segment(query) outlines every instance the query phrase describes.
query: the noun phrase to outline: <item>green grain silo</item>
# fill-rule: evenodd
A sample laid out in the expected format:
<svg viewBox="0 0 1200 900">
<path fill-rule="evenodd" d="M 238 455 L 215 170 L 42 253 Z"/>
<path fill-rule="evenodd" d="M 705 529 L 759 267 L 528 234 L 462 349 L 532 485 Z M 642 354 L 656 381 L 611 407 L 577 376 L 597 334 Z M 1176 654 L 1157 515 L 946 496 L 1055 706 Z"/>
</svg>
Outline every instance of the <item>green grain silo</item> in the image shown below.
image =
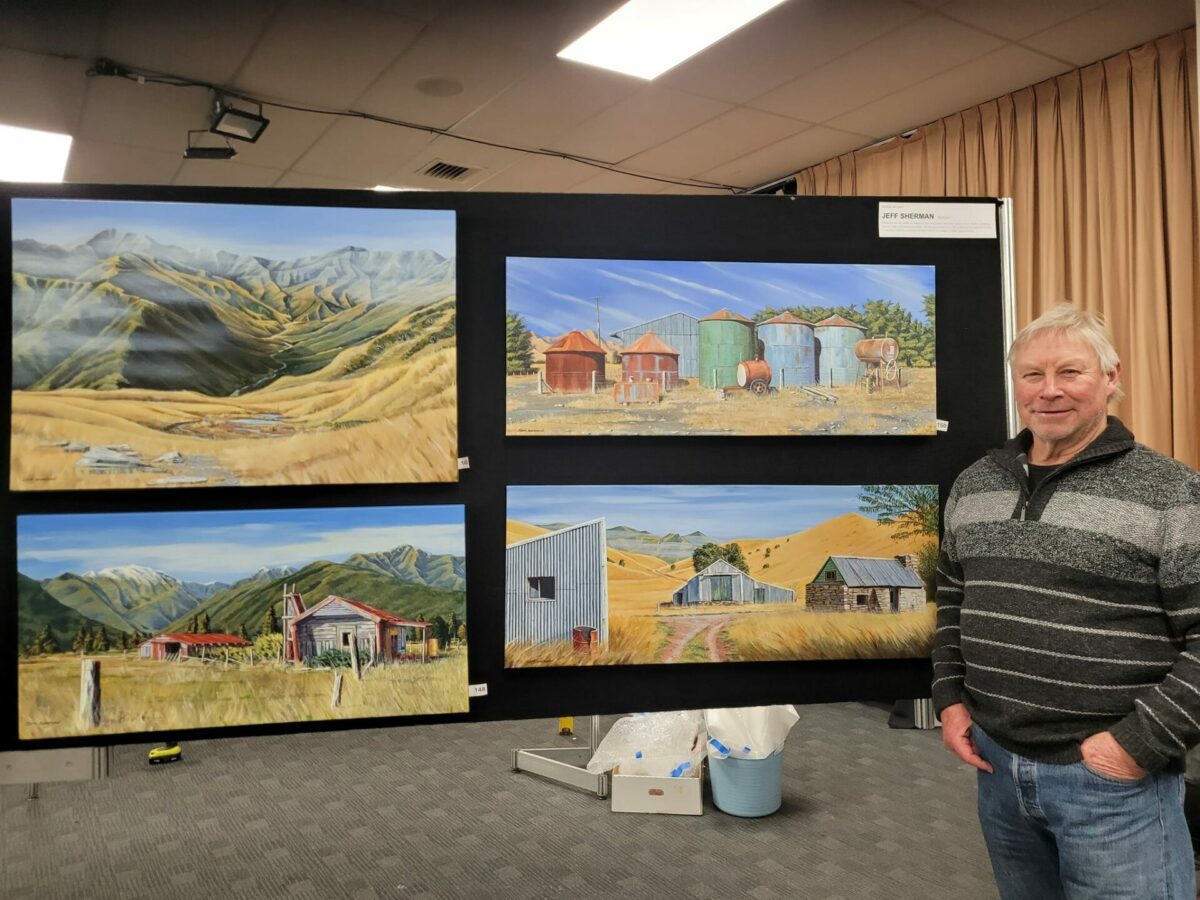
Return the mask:
<svg viewBox="0 0 1200 900">
<path fill-rule="evenodd" d="M 725 308 L 699 321 L 699 378 L 702 386 L 713 388 L 737 387 L 737 368 L 739 363 L 755 358 L 753 324 L 751 320 Z"/>
</svg>

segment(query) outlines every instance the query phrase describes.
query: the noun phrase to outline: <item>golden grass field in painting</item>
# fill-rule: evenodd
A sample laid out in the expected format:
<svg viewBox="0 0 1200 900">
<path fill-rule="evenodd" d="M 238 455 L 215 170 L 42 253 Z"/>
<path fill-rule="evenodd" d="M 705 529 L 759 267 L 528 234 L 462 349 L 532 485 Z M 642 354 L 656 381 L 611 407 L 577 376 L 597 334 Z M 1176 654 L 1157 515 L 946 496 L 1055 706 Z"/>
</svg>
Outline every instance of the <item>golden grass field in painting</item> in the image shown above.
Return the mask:
<svg viewBox="0 0 1200 900">
<path fill-rule="evenodd" d="M 60 490 L 143 487 L 171 474 L 205 478 L 207 484 L 269 485 L 451 481 L 457 478 L 456 352 L 454 340 L 444 340 L 404 361 L 384 354 L 370 367 L 355 369 L 365 350 L 357 346 L 344 351 L 321 371 L 298 377 L 286 376 L 264 388 L 235 397 L 211 397 L 194 392 L 133 389 L 97 390 L 13 391 L 12 396 L 12 488 L 16 490 Z M 127 444 L 146 461 L 176 451 L 184 456 L 183 464 L 161 466 L 159 471 L 93 473 L 76 467 L 81 456 L 52 444 L 64 441 L 100 446 Z M 235 419 L 277 417 L 283 433 L 240 434 L 222 426 Z"/>
<path fill-rule="evenodd" d="M 620 405 L 614 401 L 611 386 L 594 394 L 537 394 L 537 375 L 507 376 L 507 435 L 578 435 L 599 434 L 706 435 L 867 434 L 928 435 L 936 434 L 936 368 L 904 369 L 905 386 L 870 393 L 853 385 L 832 387 L 820 386 L 819 390 L 837 397 L 837 403 L 828 403 L 797 389 L 786 388 L 759 396 L 743 390 L 726 390 L 723 398 L 714 390 L 701 387 L 696 381 L 664 395 L 659 403 Z M 619 379 L 619 367 L 610 365 L 607 377 Z"/>
<path fill-rule="evenodd" d="M 87 658 L 100 660 L 102 723 L 96 728 L 81 729 L 77 721 L 81 657 L 69 653 L 21 659 L 18 670 L 19 738 L 27 739 L 138 732 L 170 732 L 184 729 L 461 712 L 468 711 L 466 645 L 459 645 L 425 664 L 413 662 L 372 666 L 364 672 L 361 684 L 344 668 L 340 706 L 329 708 L 334 675 L 329 669 L 313 670 L 270 663 L 225 668 L 218 663 L 153 661 L 119 654 L 89 654 Z"/>
</svg>

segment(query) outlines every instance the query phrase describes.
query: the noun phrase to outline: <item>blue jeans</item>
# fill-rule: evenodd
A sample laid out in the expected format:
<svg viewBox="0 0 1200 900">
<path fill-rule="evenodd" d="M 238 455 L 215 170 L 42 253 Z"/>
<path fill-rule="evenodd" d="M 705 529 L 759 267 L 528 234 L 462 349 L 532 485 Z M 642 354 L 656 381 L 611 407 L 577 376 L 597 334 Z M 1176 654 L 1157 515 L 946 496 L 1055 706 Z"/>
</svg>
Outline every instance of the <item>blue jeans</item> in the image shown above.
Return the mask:
<svg viewBox="0 0 1200 900">
<path fill-rule="evenodd" d="M 1183 809 L 1184 784 L 1182 775 L 1159 773 L 1128 783 L 1095 773 L 1080 762 L 1069 764 L 1041 763 L 1007 752 L 980 728 L 973 725 L 972 734 L 981 756 L 993 765 L 994 773 L 978 772 L 978 811 L 1001 900 L 1196 900 L 1196 884 L 1191 843 Z"/>
</svg>

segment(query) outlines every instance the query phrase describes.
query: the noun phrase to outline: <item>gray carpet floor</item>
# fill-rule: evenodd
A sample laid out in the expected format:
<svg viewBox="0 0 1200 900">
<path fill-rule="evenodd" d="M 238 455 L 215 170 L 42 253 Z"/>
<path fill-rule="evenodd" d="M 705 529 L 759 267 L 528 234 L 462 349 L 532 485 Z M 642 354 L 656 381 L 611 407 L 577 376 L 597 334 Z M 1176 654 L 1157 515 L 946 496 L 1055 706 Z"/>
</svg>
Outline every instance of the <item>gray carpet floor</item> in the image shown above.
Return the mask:
<svg viewBox="0 0 1200 900">
<path fill-rule="evenodd" d="M 27 801 L 25 787 L 0 787 L 0 897 L 9 900 L 96 898 L 458 898 L 727 898 L 840 900 L 997 897 L 974 811 L 974 775 L 942 749 L 939 731 L 889 730 L 886 708 L 861 704 L 805 706 L 784 750 L 784 806 L 770 818 L 740 819 L 718 811 L 707 795 L 702 816 L 613 814 L 606 801 L 510 769 L 511 749 L 571 744 L 555 735 L 556 721 L 539 720 L 404 728 L 184 743 L 185 759 L 169 766 L 147 767 L 145 745 L 114 748 L 109 779 L 87 783 L 42 785 L 40 799 Z"/>
</svg>

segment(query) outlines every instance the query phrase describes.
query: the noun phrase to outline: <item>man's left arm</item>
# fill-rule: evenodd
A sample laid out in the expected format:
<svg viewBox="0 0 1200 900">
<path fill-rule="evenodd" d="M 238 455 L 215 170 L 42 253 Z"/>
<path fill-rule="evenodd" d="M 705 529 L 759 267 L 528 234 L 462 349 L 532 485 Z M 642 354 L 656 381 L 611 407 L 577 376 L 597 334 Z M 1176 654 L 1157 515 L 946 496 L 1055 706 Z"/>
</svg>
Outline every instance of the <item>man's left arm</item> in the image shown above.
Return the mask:
<svg viewBox="0 0 1200 900">
<path fill-rule="evenodd" d="M 1159 569 L 1159 587 L 1164 610 L 1171 624 L 1171 630 L 1183 639 L 1184 647 L 1163 682 L 1137 696 L 1133 711 L 1109 730 L 1118 747 L 1145 771 L 1158 771 L 1200 742 L 1200 478 L 1190 478 L 1190 498 L 1167 509 L 1164 514 Z M 1092 763 L 1087 751 L 1104 752 L 1114 749 L 1104 743 L 1105 732 L 1085 740 L 1085 759 Z"/>
</svg>

